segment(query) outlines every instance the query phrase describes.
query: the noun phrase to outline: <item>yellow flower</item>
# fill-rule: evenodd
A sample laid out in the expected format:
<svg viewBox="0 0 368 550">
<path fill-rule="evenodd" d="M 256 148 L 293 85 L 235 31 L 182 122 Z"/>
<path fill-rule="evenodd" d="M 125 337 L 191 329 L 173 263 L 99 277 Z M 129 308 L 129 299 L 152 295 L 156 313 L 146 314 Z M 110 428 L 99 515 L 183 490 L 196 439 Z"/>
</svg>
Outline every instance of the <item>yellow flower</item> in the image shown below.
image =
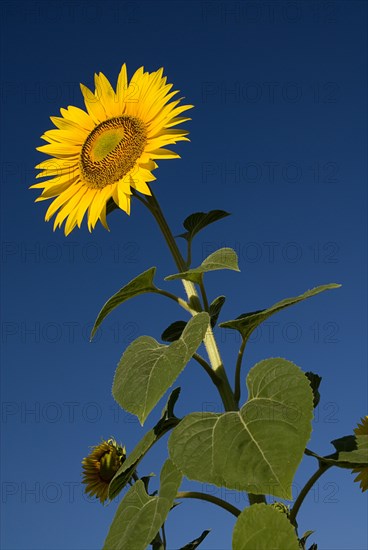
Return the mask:
<svg viewBox="0 0 368 550">
<path fill-rule="evenodd" d="M 82 460 L 83 472 L 84 476 L 82 482 L 86 484 L 85 492 L 91 496 L 96 496 L 103 504 L 108 498 L 108 490 L 110 482 L 119 469 L 126 457 L 125 447 L 119 446 L 114 439 L 109 439 L 92 448 L 91 454 Z"/>
<path fill-rule="evenodd" d="M 366 467 L 356 468 L 351 471 L 354 473 L 358 473 L 358 476 L 353 480 L 356 482 L 360 481 L 360 487 L 363 493 L 368 489 L 368 468 Z M 358 424 L 358 427 L 354 429 L 355 436 L 364 436 L 362 435 L 368 436 L 368 416 L 363 417 L 361 420 L 361 424 Z"/>
<path fill-rule="evenodd" d="M 94 228 L 98 220 L 108 229 L 106 221 L 106 204 L 110 199 L 129 215 L 131 196 L 135 191 L 148 195 L 152 195 L 148 183 L 156 179 L 151 172 L 157 167 L 156 159 L 180 158 L 177 154 L 165 147 L 182 140 L 188 140 L 186 131 L 175 126 L 190 119 L 178 116 L 193 106 L 180 104 L 180 99 L 170 101 L 179 91 L 171 91 L 173 84 L 167 84 L 162 69 L 152 73 L 145 72 L 143 67 L 139 68 L 128 83 L 125 63 L 119 74 L 115 91 L 103 73 L 95 74 L 95 92 L 80 84 L 87 112 L 73 106 L 60 110 L 62 117 L 50 117 L 57 129 L 47 130 L 42 137 L 48 144 L 37 148 L 52 157 L 35 166 L 42 171 L 35 177 L 50 178 L 30 187 L 44 189 L 37 201 L 55 198 L 48 208 L 45 218 L 47 222 L 58 211 L 54 223 L 54 230 L 65 222 L 65 235 L 69 234 L 76 226 L 80 227 L 83 217 L 87 215 L 89 231 Z"/>
</svg>

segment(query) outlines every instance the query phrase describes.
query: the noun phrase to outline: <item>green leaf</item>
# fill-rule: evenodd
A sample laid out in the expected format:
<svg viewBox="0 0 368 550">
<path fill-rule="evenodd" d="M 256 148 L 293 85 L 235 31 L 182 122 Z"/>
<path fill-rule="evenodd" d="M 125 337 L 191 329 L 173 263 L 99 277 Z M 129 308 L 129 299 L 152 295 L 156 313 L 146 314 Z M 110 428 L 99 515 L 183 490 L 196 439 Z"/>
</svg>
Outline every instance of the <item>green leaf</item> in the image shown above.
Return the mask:
<svg viewBox="0 0 368 550">
<path fill-rule="evenodd" d="M 210 530 L 204 530 L 200 536 L 184 546 L 179 550 L 195 550 L 207 536 L 210 532 Z"/>
<path fill-rule="evenodd" d="M 117 511 L 104 544 L 103 550 L 146 550 L 146 548 L 154 539 L 157 533 L 163 524 L 171 508 L 181 482 L 182 476 L 173 463 L 167 459 L 162 469 L 160 479 L 160 490 L 158 496 L 149 496 L 146 491 L 143 483 L 140 479 L 131 487 L 118 507 Z"/>
<path fill-rule="evenodd" d="M 151 337 L 145 336 L 140 337 L 128 346 L 121 359 L 115 374 L 112 393 L 116 401 L 126 410 L 136 415 L 139 419 L 142 425 L 149 414 L 164 394 L 174 382 L 198 348 L 204 337 L 209 323 L 209 317 L 207 313 L 203 312 L 194 316 L 188 323 L 179 339 L 168 346 L 161 344 Z"/>
<path fill-rule="evenodd" d="M 318 406 L 320 399 L 319 387 L 322 380 L 322 377 L 310 371 L 305 373 L 305 374 L 309 381 L 313 392 L 313 403 L 315 409 Z"/>
<path fill-rule="evenodd" d="M 305 451 L 307 455 L 315 457 L 320 462 L 330 465 L 346 469 L 361 468 L 368 467 L 368 435 L 347 435 L 332 441 L 331 442 L 336 450 L 336 452 L 326 456 L 321 456 L 309 450 Z"/>
<path fill-rule="evenodd" d="M 299 540 L 299 544 L 301 549 L 304 550 L 307 540 L 314 532 L 313 530 L 307 530 Z"/>
<path fill-rule="evenodd" d="M 183 227 L 188 231 L 178 236 L 185 238 L 187 240 L 192 240 L 195 235 L 200 231 L 210 224 L 211 224 L 230 215 L 230 214 L 224 211 L 220 210 L 212 210 L 207 213 L 201 212 L 194 213 L 187 217 L 183 223 Z"/>
<path fill-rule="evenodd" d="M 232 248 L 223 248 L 214 252 L 205 259 L 200 266 L 181 273 L 174 274 L 166 277 L 165 280 L 185 279 L 198 284 L 202 279 L 203 274 L 210 271 L 225 269 L 239 271 L 237 254 Z"/>
<path fill-rule="evenodd" d="M 124 302 L 133 297 L 148 292 L 156 292 L 157 288 L 153 283 L 153 279 L 155 274 L 156 268 L 152 267 L 135 278 L 122 288 L 107 301 L 102 308 L 96 320 L 91 333 L 91 340 L 92 340 L 98 328 L 107 315 L 111 314 L 111 311 Z"/>
<path fill-rule="evenodd" d="M 213 329 L 217 322 L 219 315 L 224 304 L 226 300 L 226 296 L 219 296 L 210 304 L 209 308 L 209 312 L 211 320 L 211 326 Z"/>
<path fill-rule="evenodd" d="M 220 323 L 219 326 L 223 328 L 230 328 L 239 331 L 244 339 L 247 339 L 250 335 L 258 326 L 272 315 L 288 307 L 327 290 L 338 288 L 342 285 L 339 284 L 331 283 L 332 284 L 322 285 L 307 291 L 301 295 L 283 300 L 266 309 L 243 314 L 236 319 Z"/>
<path fill-rule="evenodd" d="M 173 323 L 168 327 L 164 331 L 161 336 L 161 340 L 168 342 L 173 342 L 179 339 L 181 336 L 187 324 L 187 321 L 184 321 L 180 320 Z"/>
<path fill-rule="evenodd" d="M 251 369 L 247 377 L 248 401 L 239 412 L 227 412 L 222 414 L 206 413 L 192 413 L 185 417 L 173 431 L 169 440 L 169 452 L 171 458 L 186 477 L 205 483 L 211 483 L 240 491 L 245 491 L 255 494 L 269 494 L 286 499 L 292 499 L 291 486 L 297 468 L 302 459 L 305 447 L 311 433 L 311 422 L 313 414 L 313 394 L 307 378 L 300 368 L 291 362 L 281 358 L 272 358 L 260 362 Z"/>
<path fill-rule="evenodd" d="M 176 388 L 171 393 L 166 405 L 163 410 L 159 422 L 148 432 L 143 437 L 126 459 L 111 481 L 109 487 L 109 497 L 111 500 L 117 496 L 130 480 L 133 474 L 136 470 L 140 462 L 155 443 L 166 433 L 171 429 L 180 421 L 174 414 L 174 406 L 178 398 L 180 392 L 180 388 Z"/>
<path fill-rule="evenodd" d="M 162 341 L 171 342 L 178 340 L 180 337 L 187 324 L 187 321 L 179 320 L 169 325 L 164 331 L 161 336 Z M 210 320 L 212 329 L 216 325 L 218 317 L 221 311 L 221 309 L 226 299 L 225 296 L 219 296 L 210 304 L 209 309 Z"/>
<path fill-rule="evenodd" d="M 233 533 L 232 550 L 299 550 L 299 543 L 293 527 L 285 515 L 265 504 L 254 504 L 243 511 L 239 516 L 235 525 Z"/>
<path fill-rule="evenodd" d="M 357 449 L 357 444 L 356 437 L 353 435 L 348 435 L 331 441 L 331 443 L 335 448 L 337 452 L 350 452 Z"/>
<path fill-rule="evenodd" d="M 368 467 L 368 435 L 356 435 L 355 437 L 357 445 L 357 449 L 350 451 L 351 452 L 343 451 L 339 452 L 339 461 L 348 462 L 346 463 L 354 464 L 356 468 L 361 466 Z"/>
</svg>

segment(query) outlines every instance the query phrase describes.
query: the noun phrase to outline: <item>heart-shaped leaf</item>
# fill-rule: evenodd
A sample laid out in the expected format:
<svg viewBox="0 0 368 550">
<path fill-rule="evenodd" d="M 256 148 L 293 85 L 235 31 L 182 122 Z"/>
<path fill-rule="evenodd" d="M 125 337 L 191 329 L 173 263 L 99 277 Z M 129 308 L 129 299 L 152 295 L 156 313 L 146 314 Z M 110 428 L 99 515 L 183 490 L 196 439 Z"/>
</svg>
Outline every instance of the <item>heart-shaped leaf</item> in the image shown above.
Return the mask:
<svg viewBox="0 0 368 550">
<path fill-rule="evenodd" d="M 232 550 L 253 550 L 257 549 L 278 550 L 299 550 L 299 543 L 294 528 L 289 521 L 286 515 L 265 504 L 254 504 L 244 510 L 239 516 L 235 525 L 233 533 Z"/>
<path fill-rule="evenodd" d="M 103 550 L 145 550 L 154 538 L 164 522 L 171 508 L 181 482 L 182 476 L 173 463 L 167 459 L 162 469 L 160 479 L 160 490 L 158 496 L 149 496 L 145 489 L 143 481 L 139 480 L 131 487 L 118 507 L 117 511 L 104 544 Z"/>
<path fill-rule="evenodd" d="M 151 448 L 162 436 L 181 421 L 174 415 L 174 406 L 178 398 L 180 392 L 180 388 L 176 388 L 171 394 L 166 405 L 163 410 L 159 422 L 155 425 L 153 429 L 149 430 L 135 447 L 128 455 L 123 463 L 111 481 L 109 487 L 109 497 L 111 500 L 117 496 L 130 480 L 140 462 Z"/>
<path fill-rule="evenodd" d="M 121 304 L 131 298 L 138 295 L 149 292 L 155 292 L 159 289 L 153 284 L 153 279 L 157 268 L 153 267 L 139 275 L 123 287 L 106 302 L 99 313 L 92 330 L 91 335 L 91 340 L 92 340 L 98 328 L 107 315 L 114 309 Z"/>
<path fill-rule="evenodd" d="M 283 300 L 266 309 L 240 315 L 238 318 L 229 321 L 223 322 L 219 324 L 220 327 L 234 329 L 240 332 L 244 340 L 247 339 L 250 335 L 258 326 L 272 315 L 288 307 L 327 290 L 338 288 L 342 285 L 333 283 L 325 285 L 322 285 L 307 291 L 301 295 Z"/>
<path fill-rule="evenodd" d="M 240 271 L 238 265 L 238 258 L 236 252 L 230 248 L 223 248 L 214 252 L 205 259 L 200 266 L 181 273 L 174 274 L 166 277 L 165 280 L 170 280 L 181 279 L 188 280 L 195 283 L 200 283 L 204 273 L 211 271 L 225 269 Z"/>
<path fill-rule="evenodd" d="M 292 499 L 291 486 L 295 472 L 302 459 L 305 447 L 311 433 L 311 422 L 313 414 L 313 394 L 308 380 L 303 372 L 293 363 L 281 358 L 263 360 L 252 368 L 247 376 L 248 400 L 239 412 L 227 412 L 222 414 L 206 413 L 193 413 L 184 418 L 171 434 L 169 441 L 170 457 L 186 477 L 205 483 L 209 483 L 255 494 L 268 494 L 287 499 Z"/>
<path fill-rule="evenodd" d="M 194 316 L 187 324 L 180 338 L 168 346 L 161 344 L 151 337 L 145 336 L 140 337 L 128 346 L 121 359 L 115 374 L 113 386 L 113 395 L 116 401 L 126 410 L 136 415 L 143 424 L 149 414 L 164 394 L 174 382 L 198 348 L 204 337 L 209 324 L 209 316 L 205 311 Z"/>
<path fill-rule="evenodd" d="M 201 212 L 194 213 L 188 216 L 183 223 L 183 225 L 187 232 L 180 235 L 179 236 L 191 241 L 196 234 L 207 226 L 221 219 L 230 215 L 230 214 L 225 211 L 219 210 L 212 210 L 207 213 Z"/>
</svg>

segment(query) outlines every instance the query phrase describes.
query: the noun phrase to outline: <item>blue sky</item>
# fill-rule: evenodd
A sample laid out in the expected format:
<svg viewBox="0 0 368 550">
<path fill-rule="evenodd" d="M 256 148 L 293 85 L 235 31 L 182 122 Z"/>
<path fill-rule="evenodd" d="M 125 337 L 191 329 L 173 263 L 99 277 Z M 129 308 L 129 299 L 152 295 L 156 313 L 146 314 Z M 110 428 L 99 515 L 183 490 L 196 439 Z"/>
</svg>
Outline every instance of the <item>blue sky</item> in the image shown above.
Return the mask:
<svg viewBox="0 0 368 550">
<path fill-rule="evenodd" d="M 123 61 L 127 63 L 129 75 L 142 65 L 150 72 L 164 66 L 167 77 L 195 107 L 189 127 L 191 142 L 177 145 L 181 160 L 161 161 L 153 187 L 175 235 L 181 232 L 181 222 L 191 212 L 222 208 L 233 214 L 197 236 L 194 249 L 194 265 L 218 247 L 231 246 L 238 252 L 241 273 L 226 272 L 207 275 L 208 296 L 227 295 L 221 320 L 264 307 L 323 283 L 338 282 L 344 286 L 284 311 L 269 320 L 253 337 L 245 357 L 244 372 L 261 359 L 280 355 L 324 377 L 309 448 L 324 455 L 332 451 L 329 441 L 349 433 L 367 411 L 366 338 L 366 145 L 366 2 L 290 2 L 283 1 L 117 2 L 2 1 L 3 46 L 2 123 L 2 413 L 2 547 L 6 550 L 96 550 L 101 547 L 117 505 L 115 501 L 105 508 L 85 497 L 80 484 L 80 462 L 91 446 L 113 435 L 130 450 L 144 433 L 135 419 L 118 408 L 110 394 L 114 369 L 127 344 L 143 333 L 158 338 L 169 323 L 183 316 L 174 305 L 149 294 L 126 304 L 108 317 L 94 343 L 89 344 L 89 330 L 103 302 L 128 281 L 154 264 L 158 266 L 157 283 L 163 285 L 163 277 L 176 271 L 154 222 L 140 204 L 134 202 L 130 218 L 117 210 L 109 217 L 110 233 L 98 226 L 91 235 L 84 226 L 67 237 L 44 222 L 45 203 L 33 204 L 38 193 L 27 189 L 34 181 L 34 166 L 45 157 L 34 149 L 42 143 L 38 136 L 52 127 L 49 117 L 68 105 L 83 106 L 79 82 L 92 86 L 93 74 L 102 70 L 114 83 Z M 320 550 L 364 550 L 367 546 L 366 516 L 367 502 L 348 470 L 330 470 L 318 483 L 299 514 L 300 532 L 311 529 Z M 229 550 L 233 518 L 209 504 L 186 500 L 170 517 L 167 529 L 169 549 L 179 548 L 207 529 L 213 530 L 201 547 L 208 550 Z M 222 410 L 218 398 L 197 366 L 190 364 L 177 382 L 182 390 L 177 410 L 180 415 L 197 410 Z M 239 340 L 233 332 L 217 330 L 222 356 L 232 378 Z M 140 466 L 140 474 L 158 473 L 167 451 L 164 438 Z M 294 482 L 296 495 L 315 468 L 314 460 L 305 458 Z M 247 502 L 243 495 L 218 490 L 216 494 L 240 507 Z M 161 403 L 146 422 L 152 427 L 160 410 Z M 181 293 L 179 282 L 166 287 Z"/>
</svg>

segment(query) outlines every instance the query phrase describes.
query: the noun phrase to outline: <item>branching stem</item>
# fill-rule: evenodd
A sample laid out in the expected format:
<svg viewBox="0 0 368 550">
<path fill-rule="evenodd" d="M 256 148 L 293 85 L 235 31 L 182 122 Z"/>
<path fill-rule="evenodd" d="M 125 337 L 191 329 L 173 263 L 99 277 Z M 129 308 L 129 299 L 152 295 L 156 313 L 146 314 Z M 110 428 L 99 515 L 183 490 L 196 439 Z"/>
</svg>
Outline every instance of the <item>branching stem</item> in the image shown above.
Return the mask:
<svg viewBox="0 0 368 550">
<path fill-rule="evenodd" d="M 203 282 L 203 280 L 201 280 L 199 284 L 200 289 L 203 301 L 203 303 L 205 311 L 209 312 L 209 305 L 205 288 Z"/>
<path fill-rule="evenodd" d="M 246 338 L 243 338 L 238 354 L 235 371 L 235 375 L 234 396 L 237 403 L 238 405 L 240 400 L 241 394 L 241 369 L 243 356 L 247 340 Z"/>
<path fill-rule="evenodd" d="M 157 288 L 156 293 L 160 294 L 173 300 L 179 304 L 180 306 L 193 315 L 195 315 L 196 311 L 192 309 L 188 303 L 186 301 L 179 297 L 169 292 L 162 289 L 158 289 Z"/>
<path fill-rule="evenodd" d="M 193 491 L 185 491 L 183 492 L 178 492 L 175 498 L 192 498 L 201 500 L 206 501 L 221 507 L 237 517 L 240 515 L 241 511 L 237 508 L 229 503 L 215 496 L 209 494 Z"/>
<path fill-rule="evenodd" d="M 217 387 L 221 381 L 220 380 L 217 376 L 216 374 L 205 359 L 200 355 L 198 353 L 194 353 L 193 355 L 193 359 L 195 359 L 204 369 L 210 377 L 213 382 L 216 386 Z"/>
<path fill-rule="evenodd" d="M 213 379 L 220 395 L 226 411 L 239 411 L 238 402 L 235 397 L 227 376 L 212 329 L 211 324 L 209 324 L 204 339 L 204 343 L 213 373 L 216 377 L 216 381 Z M 140 202 L 147 206 L 157 222 L 169 248 L 179 271 L 183 272 L 187 270 L 187 265 L 183 258 L 172 233 L 167 223 L 156 197 L 153 194 Z M 182 282 L 188 297 L 189 304 L 194 311 L 193 315 L 203 310 L 202 309 L 196 288 L 192 282 L 183 279 Z M 182 497 L 201 498 L 215 503 L 223 507 L 235 515 L 239 515 L 239 510 L 218 498 L 210 495 L 204 495 L 201 493 L 191 492 L 189 493 L 180 493 Z M 249 494 L 250 505 L 256 502 L 266 502 L 265 495 L 255 495 Z M 208 309 L 208 302 L 203 286 L 202 295 L 205 307 Z M 240 357 L 238 370 L 240 370 L 241 362 Z"/>
<path fill-rule="evenodd" d="M 224 404 L 225 410 L 229 411 L 233 411 L 238 409 L 228 378 L 226 374 L 212 330 L 211 326 L 209 326 L 204 337 L 204 343 L 212 368 L 216 373 L 220 381 L 217 387 Z M 152 191 L 152 195 L 148 196 L 146 200 L 142 201 L 148 208 L 153 215 L 161 230 L 173 257 L 179 271 L 182 272 L 186 270 L 186 265 L 179 249 L 165 218 L 158 202 Z M 196 312 L 203 310 L 194 284 L 190 281 L 182 280 L 186 292 L 192 309 Z"/>
<path fill-rule="evenodd" d="M 332 464 L 320 463 L 318 469 L 310 478 L 302 489 L 297 498 L 290 512 L 289 520 L 294 526 L 295 524 L 296 518 L 300 508 L 306 496 L 314 484 L 331 466 Z"/>
</svg>

